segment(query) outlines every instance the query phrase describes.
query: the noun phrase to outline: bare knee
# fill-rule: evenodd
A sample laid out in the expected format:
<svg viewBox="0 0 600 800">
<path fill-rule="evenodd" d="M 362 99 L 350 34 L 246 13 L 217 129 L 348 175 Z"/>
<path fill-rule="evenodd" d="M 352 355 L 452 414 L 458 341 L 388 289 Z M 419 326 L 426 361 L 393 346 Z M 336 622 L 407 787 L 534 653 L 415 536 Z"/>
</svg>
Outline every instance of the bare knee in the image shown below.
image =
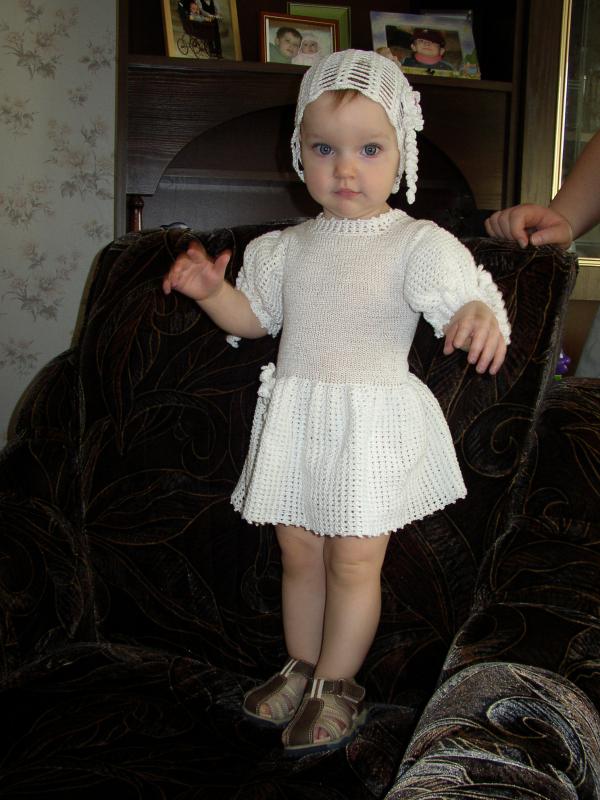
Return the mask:
<svg viewBox="0 0 600 800">
<path fill-rule="evenodd" d="M 384 536 L 371 539 L 360 539 L 356 537 L 341 538 L 337 537 L 326 541 L 324 551 L 324 559 L 328 580 L 334 580 L 337 584 L 354 585 L 375 581 L 379 579 L 389 537 Z"/>
<path fill-rule="evenodd" d="M 291 526 L 277 525 L 277 537 L 280 547 L 283 570 L 288 574 L 294 573 L 301 574 L 323 570 L 324 566 L 323 559 L 323 550 L 324 542 L 322 538 L 303 528 Z"/>
</svg>

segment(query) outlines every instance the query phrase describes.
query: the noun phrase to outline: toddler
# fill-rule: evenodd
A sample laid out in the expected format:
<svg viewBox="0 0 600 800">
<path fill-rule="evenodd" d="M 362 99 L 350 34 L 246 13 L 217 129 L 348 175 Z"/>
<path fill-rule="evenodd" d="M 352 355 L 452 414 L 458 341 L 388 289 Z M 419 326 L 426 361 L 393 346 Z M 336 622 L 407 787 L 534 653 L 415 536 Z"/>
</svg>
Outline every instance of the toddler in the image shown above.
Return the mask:
<svg viewBox="0 0 600 800">
<path fill-rule="evenodd" d="M 165 293 L 175 289 L 193 298 L 237 346 L 238 338 L 282 334 L 277 365 L 263 367 L 248 457 L 231 501 L 250 523 L 274 523 L 282 557 L 282 614 L 288 659 L 280 672 L 245 696 L 244 713 L 261 723 L 283 728 L 283 744 L 289 754 L 301 754 L 345 745 L 365 718 L 364 689 L 354 680 L 373 641 L 380 615 L 380 573 L 390 533 L 465 496 L 465 489 L 446 421 L 432 392 L 408 370 L 407 356 L 421 312 L 445 341 L 444 354 L 464 347 L 477 372 L 496 374 L 504 359 L 510 331 L 501 295 L 490 277 L 457 239 L 431 222 L 416 220 L 386 202 L 405 174 L 409 202 L 414 200 L 417 172 L 416 132 L 423 127 L 418 97 L 394 62 L 374 52 L 348 50 L 334 53 L 306 72 L 300 87 L 292 142 L 293 166 L 323 211 L 315 219 L 258 237 L 247 248 L 235 288 L 223 279 L 229 253 L 211 259 L 198 242 L 177 258 L 163 282 Z"/>
<path fill-rule="evenodd" d="M 318 39 L 316 35 L 310 31 L 301 31 L 302 40 L 298 54 L 292 58 L 292 63 L 299 65 L 312 66 L 317 64 L 323 57 Z"/>
</svg>

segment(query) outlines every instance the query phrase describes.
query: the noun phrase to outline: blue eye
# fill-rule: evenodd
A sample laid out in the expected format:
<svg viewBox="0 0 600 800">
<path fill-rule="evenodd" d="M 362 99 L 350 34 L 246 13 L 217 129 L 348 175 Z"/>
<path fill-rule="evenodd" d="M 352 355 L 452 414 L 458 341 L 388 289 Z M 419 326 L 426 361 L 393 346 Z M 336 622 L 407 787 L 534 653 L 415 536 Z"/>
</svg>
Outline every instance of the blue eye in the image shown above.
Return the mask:
<svg viewBox="0 0 600 800">
<path fill-rule="evenodd" d="M 333 151 L 330 145 L 323 143 L 318 144 L 314 145 L 314 150 L 320 155 L 325 156 L 330 155 Z"/>
<path fill-rule="evenodd" d="M 380 150 L 379 145 L 373 144 L 368 144 L 364 146 L 363 151 L 364 155 L 371 157 L 376 156 Z"/>
</svg>

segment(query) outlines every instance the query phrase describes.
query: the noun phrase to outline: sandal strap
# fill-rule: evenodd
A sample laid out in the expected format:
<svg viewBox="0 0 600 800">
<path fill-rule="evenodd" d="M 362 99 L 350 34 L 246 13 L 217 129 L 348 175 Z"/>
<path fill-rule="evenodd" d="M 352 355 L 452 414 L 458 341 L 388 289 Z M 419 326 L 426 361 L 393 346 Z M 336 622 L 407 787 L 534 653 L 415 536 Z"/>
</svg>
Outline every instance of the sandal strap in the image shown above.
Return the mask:
<svg viewBox="0 0 600 800">
<path fill-rule="evenodd" d="M 250 713 L 256 716 L 260 716 L 259 713 L 260 706 L 268 702 L 276 695 L 283 690 L 287 683 L 288 676 L 294 673 L 299 674 L 310 680 L 314 672 L 315 666 L 307 662 L 300 660 L 289 658 L 283 668 L 264 683 L 247 693 L 244 700 L 244 706 Z"/>
<path fill-rule="evenodd" d="M 363 710 L 365 694 L 365 689 L 353 681 L 345 679 L 330 680 L 319 678 L 313 678 L 308 681 L 302 702 L 294 718 L 284 732 L 283 737 L 284 747 L 289 748 L 303 747 L 312 744 L 319 744 L 314 740 L 316 727 L 321 727 L 329 731 L 330 727 L 328 723 L 320 718 L 326 703 L 326 696 L 333 696 L 346 707 L 349 720 L 348 731 L 343 734 L 342 738 L 352 730 L 355 721 Z M 336 740 L 329 740 L 332 744 Z"/>
<path fill-rule="evenodd" d="M 290 658 L 289 659 L 278 674 L 282 676 L 286 677 L 292 673 L 300 674 L 308 679 L 312 678 L 314 674 L 315 665 L 298 659 Z"/>
<path fill-rule="evenodd" d="M 353 681 L 342 678 L 343 679 L 330 680 L 314 677 L 307 685 L 305 692 L 305 697 L 312 699 L 320 699 L 325 695 L 334 695 L 339 698 L 347 701 L 360 708 L 365 696 L 365 689 Z"/>
</svg>

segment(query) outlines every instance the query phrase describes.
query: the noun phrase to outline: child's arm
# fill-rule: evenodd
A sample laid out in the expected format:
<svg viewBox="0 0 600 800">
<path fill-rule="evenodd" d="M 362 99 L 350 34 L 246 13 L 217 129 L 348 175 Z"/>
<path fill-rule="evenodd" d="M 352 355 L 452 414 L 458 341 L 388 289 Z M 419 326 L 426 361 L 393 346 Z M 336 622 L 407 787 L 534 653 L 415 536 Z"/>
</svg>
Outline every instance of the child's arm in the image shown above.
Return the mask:
<svg viewBox="0 0 600 800">
<path fill-rule="evenodd" d="M 266 335 L 267 331 L 262 327 L 251 308 L 250 303 L 245 295 L 224 279 L 225 271 L 232 253 L 225 251 L 212 260 L 199 242 L 192 242 L 186 252 L 179 255 L 163 280 L 163 292 L 168 295 L 174 289 L 196 301 L 218 326 L 230 334 L 245 338 L 257 338 Z"/>
<path fill-rule="evenodd" d="M 456 349 L 462 349 L 468 352 L 468 360 L 470 364 L 476 365 L 476 372 L 483 374 L 487 369 L 493 376 L 497 373 L 505 359 L 507 348 L 505 340 L 501 333 L 497 319 L 490 307 L 480 301 L 471 301 L 462 306 L 454 315 L 444 330 L 445 336 L 444 354 L 449 355 Z"/>
<path fill-rule="evenodd" d="M 477 372 L 496 374 L 503 363 L 510 338 L 510 324 L 502 295 L 489 273 L 481 266 L 476 265 L 471 253 L 457 238 L 429 221 L 415 221 L 407 255 L 407 268 L 404 286 L 406 300 L 413 310 L 421 312 L 434 329 L 437 338 L 445 337 L 444 354 L 449 355 L 456 349 L 467 350 L 469 363 L 476 365 Z"/>
</svg>

